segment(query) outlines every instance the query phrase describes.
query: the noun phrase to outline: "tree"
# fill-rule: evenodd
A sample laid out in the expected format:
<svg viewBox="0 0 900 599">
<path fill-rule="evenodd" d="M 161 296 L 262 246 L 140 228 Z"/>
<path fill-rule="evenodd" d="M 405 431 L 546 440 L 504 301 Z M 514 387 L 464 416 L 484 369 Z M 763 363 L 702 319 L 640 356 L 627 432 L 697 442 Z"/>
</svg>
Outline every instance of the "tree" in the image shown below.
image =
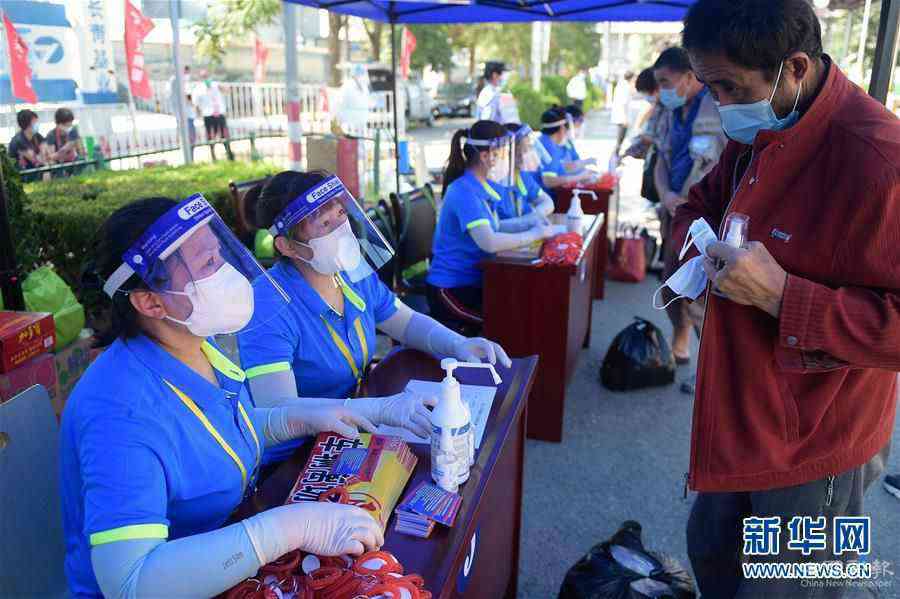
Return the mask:
<svg viewBox="0 0 900 599">
<path fill-rule="evenodd" d="M 458 49 L 466 49 L 469 53 L 469 75 L 474 78 L 476 76 L 477 58 L 477 49 L 483 43 L 484 34 L 483 25 L 462 24 L 460 25 L 449 25 L 448 32 L 453 48 Z"/>
<path fill-rule="evenodd" d="M 215 3 L 209 3 L 208 16 L 194 25 L 198 54 L 208 59 L 214 64 L 220 64 L 230 44 L 261 26 L 273 23 L 282 12 L 282 0 L 221 0 Z M 329 12 L 329 47 L 331 59 L 330 85 L 336 86 L 340 84 L 340 73 L 338 67 L 341 55 L 340 33 L 347 27 L 348 17 Z"/>
<path fill-rule="evenodd" d="M 411 58 L 411 69 L 419 71 L 429 65 L 433 70 L 447 72 L 453 67 L 453 50 L 447 25 L 413 25 L 408 27 L 416 38 L 416 47 Z M 399 29 L 398 31 L 398 53 L 400 48 Z"/>
<path fill-rule="evenodd" d="M 568 66 L 574 69 L 593 66 L 597 64 L 601 56 L 602 44 L 601 36 L 595 32 L 595 23 L 565 22 L 563 23 L 554 23 L 552 28 L 550 48 L 550 63 L 560 66 Z"/>
<path fill-rule="evenodd" d="M 210 3 L 207 16 L 194 25 L 198 53 L 216 64 L 220 64 L 226 52 L 227 46 L 235 40 L 254 30 L 259 26 L 272 23 L 281 12 L 281 0 L 222 0 L 217 3 Z"/>
<path fill-rule="evenodd" d="M 377 21 L 365 20 L 363 22 L 363 24 L 369 41 L 371 52 L 372 61 L 379 62 L 381 58 L 382 42 L 384 35 L 384 23 Z"/>
</svg>

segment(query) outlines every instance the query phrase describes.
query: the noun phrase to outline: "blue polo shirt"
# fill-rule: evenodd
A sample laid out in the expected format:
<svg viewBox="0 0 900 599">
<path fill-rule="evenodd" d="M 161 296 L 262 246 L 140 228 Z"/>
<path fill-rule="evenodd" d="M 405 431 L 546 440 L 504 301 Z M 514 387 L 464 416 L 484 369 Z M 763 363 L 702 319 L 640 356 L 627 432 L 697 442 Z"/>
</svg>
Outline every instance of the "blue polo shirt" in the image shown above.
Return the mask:
<svg viewBox="0 0 900 599">
<path fill-rule="evenodd" d="M 534 211 L 534 205 L 541 190 L 540 186 L 534 177 L 535 173 L 517 173 L 514 185 L 507 189 L 502 201 L 498 206 L 498 213 L 501 220 L 523 216 Z"/>
<path fill-rule="evenodd" d="M 244 373 L 208 342 L 202 347 L 215 371 L 220 386 L 213 385 L 147 337 L 141 336 L 126 340 L 117 340 L 92 364 L 75 387 L 65 407 L 61 425 L 60 462 L 62 511 L 66 545 L 65 569 L 71 593 L 77 597 L 102 597 L 90 560 L 91 546 L 117 541 L 135 539 L 176 539 L 219 529 L 243 498 L 246 487 L 253 484 L 264 441 L 264 423 L 255 421 Z M 221 436 L 241 465 L 227 453 L 198 415 Z"/>
<path fill-rule="evenodd" d="M 471 237 L 470 231 L 479 226 L 490 226 L 493 231 L 498 231 L 500 218 L 497 210 L 502 197 L 496 187 L 485 187 L 471 172 L 467 171 L 449 185 L 444 196 L 433 243 L 431 263 L 427 279 L 428 283 L 439 288 L 450 288 L 482 285 L 482 272 L 477 265 L 490 255 L 482 251 Z"/>
<path fill-rule="evenodd" d="M 563 146 L 564 152 L 564 161 L 578 161 L 581 159 L 579 154 L 575 146 L 573 141 L 570 139 L 565 142 Z"/>
<path fill-rule="evenodd" d="M 374 273 L 356 283 L 350 282 L 346 275 L 338 277 L 345 299 L 343 316 L 338 315 L 307 282 L 293 264 L 284 258 L 267 271 L 289 296 L 291 300 L 285 309 L 264 324 L 239 334 L 238 341 L 241 362 L 249 378 L 291 369 L 296 382 L 298 396 L 316 398 L 345 398 L 354 396 L 358 377 L 364 374 L 376 348 L 376 326 L 393 316 L 397 310 L 395 294 Z M 286 459 L 304 440 L 297 440 L 266 449 L 264 463 Z M 352 357 L 352 368 L 343 349 Z"/>
<path fill-rule="evenodd" d="M 551 173 L 560 176 L 565 176 L 566 172 L 562 162 L 566 160 L 564 146 L 557 145 L 548 134 L 542 134 L 539 138 L 539 142 L 544 151 L 538 151 L 541 161 L 540 174 Z M 541 180 L 541 187 L 552 197 L 553 191 L 545 186 Z"/>
</svg>

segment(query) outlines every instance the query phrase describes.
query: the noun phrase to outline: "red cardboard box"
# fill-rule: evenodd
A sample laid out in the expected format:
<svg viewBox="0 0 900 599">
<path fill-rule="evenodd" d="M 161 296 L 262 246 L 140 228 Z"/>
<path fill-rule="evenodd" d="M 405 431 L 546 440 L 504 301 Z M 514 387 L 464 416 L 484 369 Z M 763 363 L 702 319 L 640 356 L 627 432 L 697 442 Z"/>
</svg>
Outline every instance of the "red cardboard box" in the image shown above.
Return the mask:
<svg viewBox="0 0 900 599">
<path fill-rule="evenodd" d="M 56 403 L 58 395 L 57 378 L 54 355 L 44 354 L 33 359 L 16 369 L 0 375 L 0 403 L 10 400 L 16 395 L 34 385 L 39 384 L 47 388 L 52 402 Z"/>
<path fill-rule="evenodd" d="M 35 357 L 50 351 L 55 346 L 55 328 L 52 313 L 35 313 L 4 311 L 0 311 L 0 373 L 8 373 Z"/>
</svg>

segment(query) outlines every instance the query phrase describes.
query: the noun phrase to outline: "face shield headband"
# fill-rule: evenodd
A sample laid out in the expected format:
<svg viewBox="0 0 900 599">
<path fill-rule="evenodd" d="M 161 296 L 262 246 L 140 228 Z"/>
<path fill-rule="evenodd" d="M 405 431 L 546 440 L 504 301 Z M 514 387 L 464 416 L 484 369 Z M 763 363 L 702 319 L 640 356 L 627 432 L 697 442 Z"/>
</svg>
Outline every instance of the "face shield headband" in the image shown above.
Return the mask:
<svg viewBox="0 0 900 599">
<path fill-rule="evenodd" d="M 274 236 L 288 236 L 291 229 L 297 224 L 316 211 L 331 200 L 343 194 L 349 194 L 341 180 L 336 176 L 332 175 L 296 198 L 278 215 L 269 231 Z"/>
<path fill-rule="evenodd" d="M 106 281 L 103 287 L 104 292 L 111 298 L 132 275 L 136 274 L 146 281 L 151 278 L 151 270 L 158 260 L 164 260 L 201 227 L 209 223 L 218 215 L 201 194 L 194 194 L 171 209 L 153 223 L 122 257 L 123 262 Z"/>
</svg>

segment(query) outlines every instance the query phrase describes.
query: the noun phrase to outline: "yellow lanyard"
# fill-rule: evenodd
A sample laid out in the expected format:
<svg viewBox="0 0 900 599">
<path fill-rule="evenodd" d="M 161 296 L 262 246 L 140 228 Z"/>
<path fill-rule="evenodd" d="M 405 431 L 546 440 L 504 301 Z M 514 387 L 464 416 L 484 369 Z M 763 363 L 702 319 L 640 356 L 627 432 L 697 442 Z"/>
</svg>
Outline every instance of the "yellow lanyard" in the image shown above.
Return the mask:
<svg viewBox="0 0 900 599">
<path fill-rule="evenodd" d="M 486 192 L 497 202 L 501 202 L 501 198 L 497 192 L 485 181 L 481 181 L 481 183 Z M 491 208 L 490 204 L 486 201 L 483 200 L 484 204 L 491 216 L 493 221 L 496 228 L 499 228 L 499 218 L 495 210 Z"/>
<path fill-rule="evenodd" d="M 369 354 L 366 340 L 366 336 L 361 323 L 360 317 L 357 317 L 354 322 L 354 328 L 357 334 L 361 347 L 363 355 L 363 361 L 362 368 L 358 367 L 350 349 L 344 340 L 332 326 L 327 321 L 323 315 L 320 315 L 323 323 L 329 332 L 334 343 L 347 362 L 357 382 L 357 387 L 361 383 L 364 372 L 369 360 Z"/>
<path fill-rule="evenodd" d="M 520 174 L 517 174 L 517 187 L 519 191 L 519 195 L 514 194 L 515 203 L 517 216 L 521 217 L 523 212 L 523 200 L 527 200 L 528 191 Z"/>
<path fill-rule="evenodd" d="M 244 465 L 240 458 L 228 443 L 220 434 L 209 420 L 192 399 L 167 380 L 165 382 L 203 425 L 209 433 L 223 449 L 228 456 L 233 460 L 241 472 L 242 482 L 242 490 L 246 489 L 248 476 Z M 250 419 L 242 404 L 238 400 L 238 408 L 245 423 L 250 431 L 256 446 L 256 461 L 255 466 L 258 466 L 260 458 L 260 447 L 258 437 Z"/>
</svg>

